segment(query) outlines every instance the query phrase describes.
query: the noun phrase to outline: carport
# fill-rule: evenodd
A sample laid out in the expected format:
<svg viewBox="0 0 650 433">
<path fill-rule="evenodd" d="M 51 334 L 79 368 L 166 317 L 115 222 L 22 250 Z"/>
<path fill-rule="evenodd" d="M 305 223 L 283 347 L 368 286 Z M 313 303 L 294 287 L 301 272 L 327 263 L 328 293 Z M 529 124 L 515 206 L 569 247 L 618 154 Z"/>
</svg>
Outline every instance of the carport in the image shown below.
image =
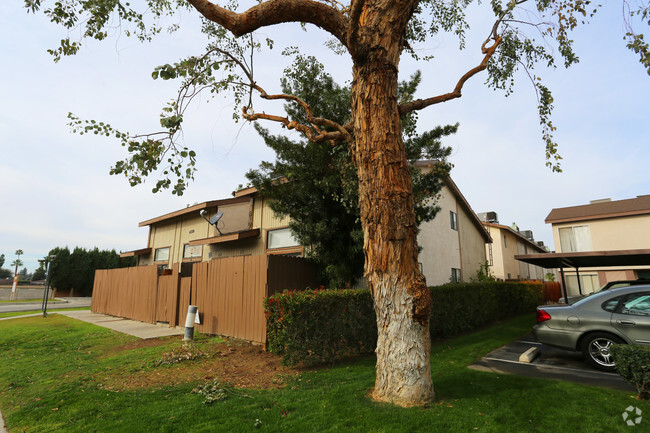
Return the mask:
<svg viewBox="0 0 650 433">
<path fill-rule="evenodd" d="M 514 255 L 515 259 L 527 263 L 542 267 L 547 269 L 560 268 L 562 289 L 565 299 L 568 299 L 565 281 L 564 272 L 564 268 L 571 268 L 575 270 L 577 277 L 579 294 L 583 295 L 579 274 L 579 268 L 585 268 L 619 266 L 623 267 L 630 266 L 646 266 L 650 265 L 650 249 L 637 249 L 633 250 L 597 251 L 581 252 L 559 253 L 551 253 L 520 255 Z"/>
</svg>

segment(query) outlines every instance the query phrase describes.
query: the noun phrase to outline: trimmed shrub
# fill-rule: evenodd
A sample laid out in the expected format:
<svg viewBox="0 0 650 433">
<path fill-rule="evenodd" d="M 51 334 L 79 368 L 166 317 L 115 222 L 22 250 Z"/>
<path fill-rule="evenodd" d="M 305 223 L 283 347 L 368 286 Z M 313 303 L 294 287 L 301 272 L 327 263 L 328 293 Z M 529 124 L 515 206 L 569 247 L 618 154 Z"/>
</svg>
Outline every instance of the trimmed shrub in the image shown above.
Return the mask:
<svg viewBox="0 0 650 433">
<path fill-rule="evenodd" d="M 650 348 L 639 346 L 622 344 L 612 346 L 611 351 L 616 366 L 616 370 L 621 377 L 631 384 L 636 387 L 638 393 L 637 398 L 646 400 L 650 399 Z"/>
<path fill-rule="evenodd" d="M 369 290 L 320 290 L 286 291 L 265 299 L 265 312 L 267 320 L 267 350 L 283 356 L 283 363 L 291 365 L 301 362 L 312 364 L 335 361 L 348 355 L 374 351 L 377 339 L 376 323 L 371 296 Z"/>
<path fill-rule="evenodd" d="M 265 311 L 267 322 L 267 349 L 283 357 L 283 362 L 290 365 L 302 362 L 310 364 L 330 363 L 350 355 L 374 351 L 377 339 L 376 320 L 370 290 L 307 290 L 303 291 L 286 291 L 265 299 Z M 430 288 L 434 300 L 430 326 L 432 338 L 436 339 L 470 331 L 493 322 L 527 312 L 534 312 L 537 305 L 541 305 L 543 298 L 543 287 L 541 283 L 519 283 L 486 282 L 451 284 Z"/>
<path fill-rule="evenodd" d="M 446 337 L 473 330 L 493 322 L 528 312 L 534 312 L 537 306 L 543 302 L 543 285 L 539 283 L 523 283 L 485 282 L 483 283 L 453 283 L 432 287 L 433 306 L 430 323 L 430 327 L 432 339 Z"/>
</svg>

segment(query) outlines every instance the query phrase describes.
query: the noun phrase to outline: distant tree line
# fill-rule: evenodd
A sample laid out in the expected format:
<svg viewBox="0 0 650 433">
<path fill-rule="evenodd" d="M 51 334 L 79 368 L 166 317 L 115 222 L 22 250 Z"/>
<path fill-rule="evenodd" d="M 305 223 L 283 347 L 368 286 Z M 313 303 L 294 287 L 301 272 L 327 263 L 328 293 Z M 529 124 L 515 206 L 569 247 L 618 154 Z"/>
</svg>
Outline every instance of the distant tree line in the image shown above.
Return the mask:
<svg viewBox="0 0 650 433">
<path fill-rule="evenodd" d="M 0 279 L 10 278 L 13 276 L 10 270 L 8 269 L 2 268 L 5 262 L 5 256 L 4 254 L 0 254 Z"/>
<path fill-rule="evenodd" d="M 73 290 L 75 296 L 91 296 L 93 287 L 95 270 L 100 269 L 110 269 L 136 266 L 136 257 L 121 258 L 115 250 L 100 250 L 96 248 L 89 250 L 76 246 L 71 253 L 68 247 L 56 247 L 49 252 L 48 256 L 54 255 L 57 257 L 51 261 L 50 278 L 50 286 L 60 291 L 66 291 Z M 41 275 L 45 274 L 44 262 L 41 263 L 42 272 L 37 271 Z"/>
</svg>

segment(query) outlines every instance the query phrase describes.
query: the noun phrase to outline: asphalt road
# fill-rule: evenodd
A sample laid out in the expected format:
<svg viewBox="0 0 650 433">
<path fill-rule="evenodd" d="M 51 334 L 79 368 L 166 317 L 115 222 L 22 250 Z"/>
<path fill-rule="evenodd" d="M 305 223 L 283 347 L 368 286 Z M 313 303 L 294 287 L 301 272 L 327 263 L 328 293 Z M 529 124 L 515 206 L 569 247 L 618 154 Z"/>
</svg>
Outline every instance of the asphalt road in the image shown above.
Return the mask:
<svg viewBox="0 0 650 433">
<path fill-rule="evenodd" d="M 18 302 L 0 302 L 0 313 L 9 312 L 16 312 L 37 310 L 41 310 L 43 294 L 43 289 L 27 288 L 18 288 Z M 52 310 L 63 308 L 68 308 L 89 307 L 91 303 L 91 297 L 72 297 L 70 298 L 59 298 L 55 301 L 49 298 L 47 309 Z M 11 293 L 11 289 L 2 288 L 0 291 L 0 300 L 9 300 Z M 39 302 L 34 302 L 35 299 Z"/>
</svg>

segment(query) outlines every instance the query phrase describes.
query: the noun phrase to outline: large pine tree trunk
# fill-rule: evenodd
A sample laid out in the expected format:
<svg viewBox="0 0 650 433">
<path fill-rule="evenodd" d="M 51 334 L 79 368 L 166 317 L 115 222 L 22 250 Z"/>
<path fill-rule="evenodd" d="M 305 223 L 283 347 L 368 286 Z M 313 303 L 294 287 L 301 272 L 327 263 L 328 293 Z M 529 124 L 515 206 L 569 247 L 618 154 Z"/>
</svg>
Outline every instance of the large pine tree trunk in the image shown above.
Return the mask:
<svg viewBox="0 0 650 433">
<path fill-rule="evenodd" d="M 382 32 L 388 26 L 400 26 L 396 22 L 405 5 L 398 2 L 369 3 L 361 18 L 360 40 L 370 48 L 364 59 L 355 59 L 352 88 L 352 111 L 355 141 L 353 155 L 358 172 L 361 221 L 364 233 L 365 275 L 373 294 L 378 330 L 376 381 L 373 395 L 374 399 L 406 406 L 423 404 L 431 400 L 434 394 L 430 370 L 430 349 L 429 316 L 431 309 L 431 297 L 418 267 L 417 226 L 415 220 L 410 170 L 405 154 L 397 102 L 398 63 L 404 37 L 394 37 L 401 32 Z"/>
</svg>

